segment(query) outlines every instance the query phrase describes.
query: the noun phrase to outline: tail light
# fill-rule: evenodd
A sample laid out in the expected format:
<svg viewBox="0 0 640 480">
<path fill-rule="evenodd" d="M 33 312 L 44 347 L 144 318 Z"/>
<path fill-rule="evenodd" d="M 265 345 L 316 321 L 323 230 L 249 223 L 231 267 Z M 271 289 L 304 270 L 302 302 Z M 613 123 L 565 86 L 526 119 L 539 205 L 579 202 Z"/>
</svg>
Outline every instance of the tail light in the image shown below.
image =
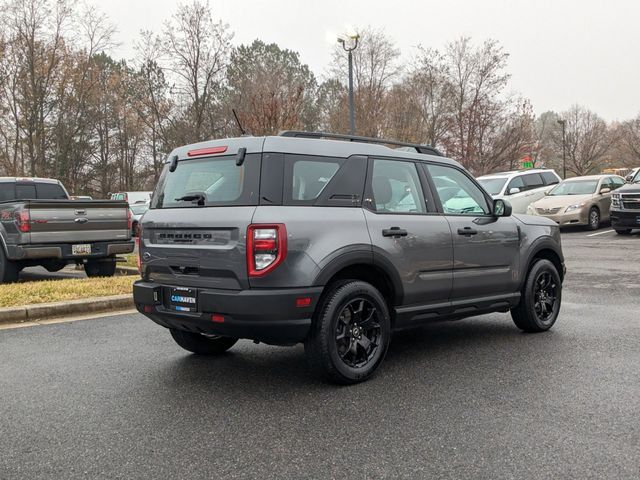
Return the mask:
<svg viewBox="0 0 640 480">
<path fill-rule="evenodd" d="M 137 262 L 137 266 L 139 273 L 142 273 L 142 263 L 141 242 L 142 232 L 142 228 L 139 224 L 138 229 L 138 235 L 135 239 L 135 245 L 137 249 L 137 256 L 136 260 Z"/>
<path fill-rule="evenodd" d="M 285 224 L 255 224 L 249 226 L 247 232 L 247 259 L 248 273 L 250 277 L 262 277 L 277 267 L 286 258 L 287 250 L 287 236 Z"/>
<path fill-rule="evenodd" d="M 137 256 L 136 260 L 137 262 L 137 266 L 139 273 L 142 273 L 142 262 L 140 248 L 140 237 L 136 237 L 135 239 L 135 243 L 137 250 Z"/>
<path fill-rule="evenodd" d="M 30 222 L 30 214 L 28 210 L 23 210 L 15 213 L 15 220 L 18 230 L 23 233 L 27 233 L 31 231 Z"/>
<path fill-rule="evenodd" d="M 130 208 L 127 208 L 127 219 L 128 231 L 130 232 L 132 231 L 133 221 L 133 217 L 132 212 Z"/>
</svg>

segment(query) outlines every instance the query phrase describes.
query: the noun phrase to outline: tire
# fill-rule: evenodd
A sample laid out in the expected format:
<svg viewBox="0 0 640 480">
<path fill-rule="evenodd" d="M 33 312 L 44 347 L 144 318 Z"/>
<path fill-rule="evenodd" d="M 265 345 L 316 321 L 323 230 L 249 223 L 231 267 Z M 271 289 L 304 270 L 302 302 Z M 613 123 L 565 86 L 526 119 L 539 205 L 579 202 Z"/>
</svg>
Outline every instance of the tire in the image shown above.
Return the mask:
<svg viewBox="0 0 640 480">
<path fill-rule="evenodd" d="M 18 281 L 18 279 L 20 268 L 17 264 L 11 261 L 7 258 L 3 249 L 2 245 L 0 245 L 0 284 L 5 283 L 13 283 Z"/>
<path fill-rule="evenodd" d="M 54 273 L 59 271 L 66 267 L 67 263 L 51 261 L 52 262 L 47 262 L 42 264 L 43 267 L 49 272 Z"/>
<path fill-rule="evenodd" d="M 305 351 L 311 368 L 324 379 L 337 384 L 354 384 L 369 379 L 383 361 L 389 345 L 391 330 L 389 310 L 385 300 L 378 290 L 369 283 L 354 280 L 341 282 L 327 287 L 327 292 L 316 310 L 309 335 L 305 341 Z"/>
<path fill-rule="evenodd" d="M 85 265 L 85 272 L 88 277 L 110 277 L 114 276 L 116 269 L 116 264 L 115 260 L 100 260 L 102 261 L 89 260 Z"/>
<path fill-rule="evenodd" d="M 556 322 L 561 307 L 562 285 L 558 271 L 553 263 L 545 259 L 540 259 L 533 264 L 527 276 L 519 305 L 511 310 L 511 316 L 516 326 L 526 332 L 535 333 L 549 330 Z M 542 285 L 546 285 L 547 280 L 553 282 L 544 288 L 545 295 L 540 299 L 539 289 Z"/>
<path fill-rule="evenodd" d="M 628 235 L 631 233 L 632 229 L 615 229 L 616 233 L 620 235 Z"/>
<path fill-rule="evenodd" d="M 600 228 L 601 221 L 600 212 L 596 207 L 592 207 L 589 211 L 587 229 L 592 231 L 597 230 Z"/>
<path fill-rule="evenodd" d="M 184 349 L 198 355 L 218 355 L 225 352 L 235 345 L 238 340 L 234 338 L 226 337 L 205 336 L 205 335 L 174 329 L 170 329 L 171 334 L 176 343 Z"/>
</svg>

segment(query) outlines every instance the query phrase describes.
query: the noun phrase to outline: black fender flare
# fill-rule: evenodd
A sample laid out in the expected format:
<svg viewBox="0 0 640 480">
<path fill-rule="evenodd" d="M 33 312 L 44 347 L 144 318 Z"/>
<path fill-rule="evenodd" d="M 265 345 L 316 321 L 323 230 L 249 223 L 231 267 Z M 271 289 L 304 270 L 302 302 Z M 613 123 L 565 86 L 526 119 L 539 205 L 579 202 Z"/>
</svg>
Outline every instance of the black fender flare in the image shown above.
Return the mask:
<svg viewBox="0 0 640 480">
<path fill-rule="evenodd" d="M 519 288 L 521 291 L 524 286 L 533 258 L 540 252 L 544 250 L 549 250 L 555 253 L 560 260 L 561 264 L 564 264 L 564 257 L 562 251 L 552 237 L 545 236 L 537 239 L 532 243 L 525 261 L 522 266 L 523 273 Z M 564 280 L 565 271 L 558 271 L 559 274 L 562 280 Z"/>
<path fill-rule="evenodd" d="M 325 286 L 333 276 L 345 268 L 356 265 L 367 265 L 381 270 L 390 280 L 395 293 L 394 301 L 396 305 L 400 305 L 404 296 L 404 291 L 401 278 L 396 269 L 390 261 L 381 255 L 373 252 L 370 245 L 364 245 L 360 247 L 346 247 L 336 251 L 319 264 L 319 271 L 313 282 L 313 286 Z"/>
</svg>

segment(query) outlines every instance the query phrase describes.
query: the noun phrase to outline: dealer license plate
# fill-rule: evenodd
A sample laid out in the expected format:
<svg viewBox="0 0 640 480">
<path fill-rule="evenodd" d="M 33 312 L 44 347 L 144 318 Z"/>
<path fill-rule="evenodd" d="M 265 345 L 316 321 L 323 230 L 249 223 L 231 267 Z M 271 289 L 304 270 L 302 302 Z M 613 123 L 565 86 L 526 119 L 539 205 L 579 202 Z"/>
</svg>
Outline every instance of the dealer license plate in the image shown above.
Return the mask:
<svg viewBox="0 0 640 480">
<path fill-rule="evenodd" d="M 91 253 L 91 245 L 89 244 L 80 244 L 76 245 L 72 245 L 72 254 L 75 255 L 90 255 Z"/>
<path fill-rule="evenodd" d="M 173 310 L 181 312 L 197 312 L 197 290 L 186 288 L 171 288 L 170 305 Z"/>
</svg>

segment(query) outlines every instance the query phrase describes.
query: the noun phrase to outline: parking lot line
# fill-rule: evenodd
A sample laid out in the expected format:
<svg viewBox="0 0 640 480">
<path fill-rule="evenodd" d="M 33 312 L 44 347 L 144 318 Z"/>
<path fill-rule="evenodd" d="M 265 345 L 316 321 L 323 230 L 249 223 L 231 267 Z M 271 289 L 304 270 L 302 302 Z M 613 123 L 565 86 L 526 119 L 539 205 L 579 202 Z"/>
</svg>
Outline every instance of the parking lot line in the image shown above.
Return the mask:
<svg viewBox="0 0 640 480">
<path fill-rule="evenodd" d="M 615 232 L 615 230 L 607 230 L 609 231 L 606 231 L 590 234 L 586 236 L 591 237 L 605 234 Z"/>
</svg>

